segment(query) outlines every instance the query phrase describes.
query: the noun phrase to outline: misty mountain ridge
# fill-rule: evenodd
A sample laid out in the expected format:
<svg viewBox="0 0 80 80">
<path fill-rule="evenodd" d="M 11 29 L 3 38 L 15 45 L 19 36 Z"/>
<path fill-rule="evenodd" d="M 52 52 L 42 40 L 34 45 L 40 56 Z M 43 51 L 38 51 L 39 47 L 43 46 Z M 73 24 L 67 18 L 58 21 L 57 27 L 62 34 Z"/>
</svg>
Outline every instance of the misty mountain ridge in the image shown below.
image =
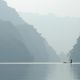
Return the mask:
<svg viewBox="0 0 80 80">
<path fill-rule="evenodd" d="M 25 23 L 24 20 L 23 21 L 21 17 L 20 17 L 15 9 L 8 6 L 6 2 L 4 0 L 0 0 L 0 19 L 3 20 L 12 22 L 14 25 L 24 24 Z M 6 14 L 6 15 L 5 16 L 5 14 Z"/>
<path fill-rule="evenodd" d="M 77 42 L 74 46 L 72 50 L 70 52 L 70 56 L 72 57 L 70 57 L 73 61 L 74 62 L 80 62 L 80 36 L 77 40 Z"/>
<path fill-rule="evenodd" d="M 12 49 L 14 48 L 11 49 L 16 52 L 14 52 L 15 54 L 12 56 L 16 56 L 16 53 L 18 54 L 20 53 L 15 50 L 17 49 L 19 51 L 18 49 L 24 49 L 20 51 L 21 55 L 23 55 L 24 57 L 23 53 L 26 55 L 27 55 L 27 57 L 25 56 L 27 59 L 28 56 L 32 61 L 33 57 L 34 59 L 34 61 L 57 61 L 58 56 L 57 56 L 55 51 L 49 46 L 47 42 L 36 30 L 32 25 L 30 25 L 23 20 L 18 14 L 15 9 L 9 7 L 5 1 L 4 0 L 0 0 L 0 20 L 3 20 L 4 23 L 7 23 L 8 22 L 12 24 L 13 25 L 7 24 L 9 25 L 4 25 L 2 24 L 0 25 L 2 29 L 3 25 L 5 29 L 6 27 L 7 29 L 8 34 L 6 34 L 6 35 L 11 37 L 8 38 L 8 41 L 7 39 L 5 35 L 4 35 L 4 37 L 3 39 L 2 37 L 1 38 L 3 42 L 1 42 L 6 44 L 5 45 L 5 47 L 1 48 L 5 50 L 5 49 L 8 44 L 6 42 L 9 41 L 7 42 L 11 45 L 10 46 L 14 47 L 15 46 L 10 44 L 16 44 L 15 47 L 16 45 L 16 49 Z M 2 30 L 3 34 L 0 36 L 2 36 L 3 36 L 5 30 L 3 28 Z M 19 45 L 21 44 L 24 45 L 20 47 L 17 45 Z M 8 51 L 9 48 L 11 51 L 10 47 L 6 49 Z M 9 26 L 13 26 L 12 28 Z M 4 40 L 4 39 L 5 37 L 5 43 Z M 11 33 L 12 35 L 12 36 L 10 35 Z M 12 51 L 8 52 L 11 53 L 11 52 Z M 13 30 L 15 31 L 12 31 Z M 12 43 L 9 43 L 10 42 Z M 22 43 L 19 43 L 20 42 Z M 3 44 L 2 45 L 3 47 Z M 28 51 L 25 51 L 26 50 Z M 3 51 L 2 52 L 3 54 Z"/>
<path fill-rule="evenodd" d="M 13 24 L 9 22 L 7 22 L 0 20 L 0 62 L 16 62 L 14 61 L 19 62 L 28 62 L 26 61 L 30 62 L 33 61 L 33 57 L 31 56 L 29 51 L 27 50 L 25 45 L 24 44 L 20 39 L 21 39 L 19 32 L 18 32 Z"/>
<path fill-rule="evenodd" d="M 41 32 L 43 37 L 45 37 L 49 44 L 54 48 L 55 48 L 55 50 L 59 53 L 63 52 L 67 54 L 69 51 L 70 50 L 71 50 L 73 46 L 76 42 L 76 39 L 79 37 L 80 33 L 80 17 L 76 17 L 64 16 L 65 17 L 61 16 L 57 16 L 53 14 L 45 14 L 47 15 L 41 14 L 33 13 L 19 12 L 20 16 L 27 22 L 30 24 L 34 25 L 35 29 L 36 27 L 38 31 Z"/>
<path fill-rule="evenodd" d="M 70 47 L 68 53 L 69 51 L 68 57 L 74 61 L 72 62 L 80 62 L 80 53 L 79 55 L 80 51 L 80 36 L 79 38 L 80 34 L 80 17 L 69 17 L 71 16 L 64 17 L 60 17 L 53 15 L 42 15 L 31 13 L 22 13 L 24 12 L 20 13 L 21 17 L 23 17 L 23 19 L 27 21 L 29 24 L 34 24 L 32 25 L 36 26 L 39 30 L 40 28 L 43 33 L 43 29 L 42 31 L 43 27 L 45 29 L 46 27 L 46 30 L 49 34 L 51 36 L 51 40 L 52 38 L 57 40 L 56 42 L 56 43 L 59 42 L 58 46 L 60 44 L 61 45 L 60 48 L 62 45 L 62 43 L 60 43 L 61 40 L 66 42 L 63 44 L 67 43 L 71 46 L 72 44 L 72 47 Z M 53 31 L 55 31 L 56 28 L 56 31 L 58 31 L 53 33 L 55 34 L 51 35 Z M 58 39 L 56 37 L 56 36 L 60 36 L 60 38 Z M 52 32 L 51 33 L 49 32 L 48 31 L 48 30 Z M 53 27 L 56 27 L 55 30 Z M 78 39 L 76 42 L 77 37 Z M 62 56 L 61 59 L 63 60 L 65 59 L 62 59 Z M 62 35 L 57 35 L 60 34 Z M 64 36 L 64 40 L 63 38 Z M 70 43 L 69 41 L 70 39 Z"/>
</svg>

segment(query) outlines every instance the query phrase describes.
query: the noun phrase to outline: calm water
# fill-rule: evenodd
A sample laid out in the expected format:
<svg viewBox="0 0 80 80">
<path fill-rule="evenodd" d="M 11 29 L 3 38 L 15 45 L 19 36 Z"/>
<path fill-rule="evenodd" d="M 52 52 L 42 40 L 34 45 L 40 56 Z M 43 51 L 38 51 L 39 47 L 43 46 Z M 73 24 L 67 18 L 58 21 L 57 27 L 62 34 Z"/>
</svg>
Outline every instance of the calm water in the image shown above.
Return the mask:
<svg viewBox="0 0 80 80">
<path fill-rule="evenodd" d="M 80 64 L 73 64 L 75 65 L 71 64 L 73 65 L 69 64 L 53 64 L 45 65 L 43 64 L 44 65 L 38 64 L 35 65 L 35 64 L 30 65 L 32 64 L 23 65 L 19 65 L 21 64 L 17 65 L 16 64 L 14 65 L 8 65 L 4 64 L 6 65 L 0 65 L 0 80 L 80 80 Z"/>
</svg>

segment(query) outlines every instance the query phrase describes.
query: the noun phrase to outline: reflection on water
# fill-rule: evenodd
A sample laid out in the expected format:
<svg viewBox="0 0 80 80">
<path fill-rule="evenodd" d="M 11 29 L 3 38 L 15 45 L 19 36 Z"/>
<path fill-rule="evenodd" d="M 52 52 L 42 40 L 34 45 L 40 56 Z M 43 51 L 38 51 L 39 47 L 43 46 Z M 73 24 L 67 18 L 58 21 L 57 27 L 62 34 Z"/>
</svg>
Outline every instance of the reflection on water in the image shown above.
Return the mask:
<svg viewBox="0 0 80 80">
<path fill-rule="evenodd" d="M 0 80 L 80 80 L 80 72 L 79 68 L 80 70 L 80 65 L 78 64 L 73 64 L 75 65 L 71 64 L 50 64 L 48 65 L 44 64 L 46 65 L 42 64 L 43 65 L 39 64 L 33 64 L 19 65 L 21 64 L 17 65 L 16 64 L 14 65 L 0 65 Z"/>
<path fill-rule="evenodd" d="M 46 80 L 46 77 L 48 73 L 48 66 L 46 65 L 30 65 L 32 64 L 28 65 L 29 64 L 25 65 L 18 65 L 14 64 L 16 65 L 12 65 L 8 64 L 10 65 L 0 65 L 0 80 Z"/>
<path fill-rule="evenodd" d="M 75 76 L 76 80 L 80 80 L 80 64 L 76 64 L 75 66 L 75 63 L 72 67 L 73 72 Z"/>
<path fill-rule="evenodd" d="M 74 76 L 71 70 L 71 65 L 69 64 L 57 64 L 56 67 L 54 75 L 49 76 L 48 79 L 49 80 L 74 80 Z M 52 64 L 52 66 L 53 66 L 53 65 Z"/>
<path fill-rule="evenodd" d="M 26 73 L 25 69 L 29 70 L 27 69 L 29 69 L 29 65 L 26 66 L 22 65 L 0 65 L 0 80 L 24 80 L 24 77 Z"/>
</svg>

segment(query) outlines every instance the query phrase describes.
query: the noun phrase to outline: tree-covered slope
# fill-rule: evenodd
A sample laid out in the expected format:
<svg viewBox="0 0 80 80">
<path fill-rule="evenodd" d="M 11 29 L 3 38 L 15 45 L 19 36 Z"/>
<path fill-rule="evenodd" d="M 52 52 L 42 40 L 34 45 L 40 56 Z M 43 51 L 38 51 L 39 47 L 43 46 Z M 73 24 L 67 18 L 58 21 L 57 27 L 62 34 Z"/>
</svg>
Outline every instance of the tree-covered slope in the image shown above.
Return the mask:
<svg viewBox="0 0 80 80">
<path fill-rule="evenodd" d="M 14 62 L 26 62 L 33 61 L 33 59 L 30 53 L 27 49 L 23 42 L 21 42 L 20 38 L 21 40 L 21 38 L 19 34 L 14 25 L 13 25 L 9 22 L 1 21 L 0 19 L 0 62 L 9 62 L 13 61 Z"/>
<path fill-rule="evenodd" d="M 72 50 L 70 51 L 71 57 L 71 58 L 73 61 L 74 62 L 80 62 L 80 36 L 77 40 L 77 42 L 74 46 Z"/>
<path fill-rule="evenodd" d="M 31 25 L 30 25 L 23 20 L 18 14 L 15 9 L 9 7 L 5 1 L 4 0 L 0 0 L 0 19 L 3 20 L 8 21 L 14 24 L 15 26 L 15 27 L 21 36 L 21 38 L 16 37 L 19 39 L 17 40 L 19 40 L 24 43 L 24 44 L 34 58 L 34 61 L 41 61 L 39 62 L 44 61 L 53 61 L 55 60 L 51 60 L 54 58 L 58 58 L 57 57 L 56 53 L 54 53 L 55 52 L 53 49 L 53 53 L 50 51 L 50 47 L 46 42 L 46 40 L 40 35 L 42 34 L 39 34 L 35 28 Z M 53 57 L 52 56 L 50 57 L 49 54 L 50 56 L 52 53 Z M 47 45 L 47 49 L 46 47 Z M 51 58 L 52 57 L 52 59 Z"/>
</svg>

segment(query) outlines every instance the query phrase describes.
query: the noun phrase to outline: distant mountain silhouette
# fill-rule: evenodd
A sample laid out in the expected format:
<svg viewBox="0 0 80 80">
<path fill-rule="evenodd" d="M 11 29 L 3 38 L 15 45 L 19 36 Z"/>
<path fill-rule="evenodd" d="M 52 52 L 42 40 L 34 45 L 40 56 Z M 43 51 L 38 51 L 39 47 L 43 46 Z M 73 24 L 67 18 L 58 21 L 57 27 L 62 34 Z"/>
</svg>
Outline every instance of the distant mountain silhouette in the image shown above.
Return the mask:
<svg viewBox="0 0 80 80">
<path fill-rule="evenodd" d="M 70 51 L 71 57 L 71 58 L 73 61 L 74 62 L 80 62 L 80 36 L 77 40 L 77 42 L 74 46 L 72 50 Z"/>
<path fill-rule="evenodd" d="M 9 44 L 10 49 L 11 48 L 9 53 L 11 53 L 11 51 L 15 51 L 11 54 L 14 56 L 16 56 L 12 54 L 15 53 L 15 54 L 19 53 L 23 53 L 22 52 L 24 53 L 20 55 L 26 54 L 27 51 L 28 50 L 29 52 L 30 54 L 28 54 L 27 52 L 27 55 L 29 55 L 31 54 L 31 56 L 33 56 L 35 62 L 36 61 L 57 61 L 58 57 L 59 56 L 57 56 L 55 51 L 51 49 L 46 40 L 37 32 L 35 28 L 33 28 L 33 26 L 26 23 L 18 14 L 15 9 L 9 7 L 5 1 L 1 0 L 0 1 L 0 19 L 4 21 L 7 21 L 13 24 L 14 26 L 13 27 L 17 30 L 14 36 L 13 33 L 12 33 L 14 29 L 10 29 L 12 28 L 10 27 L 9 26 L 12 26 L 12 25 L 9 24 L 9 23 L 5 23 L 9 25 L 8 27 L 8 25 L 7 26 L 2 24 L 0 25 L 2 29 L 3 25 L 4 27 L 4 29 L 3 28 L 2 31 L 4 35 L 4 31 L 6 30 L 4 30 L 6 28 L 9 36 L 8 37 L 8 38 L 7 37 L 3 35 L 4 37 L 3 44 L 5 43 L 5 44 L 2 49 L 6 50 L 5 51 L 5 52 L 9 49 L 6 49 L 6 47 L 9 48 L 7 47 Z M 8 39 L 10 40 L 8 42 L 12 42 L 8 44 L 7 42 L 7 38 Z M 16 34 L 18 30 L 19 34 L 20 35 L 16 35 Z M 24 57 L 28 58 L 26 56 Z M 12 45 L 15 44 L 17 45 Z M 10 47 L 12 46 L 13 48 Z M 0 33 L 1 35 L 1 31 Z M 7 35 L 6 33 L 5 35 Z M 13 36 L 12 38 L 12 34 Z M 16 36 L 16 40 L 15 38 Z M 26 45 L 26 49 L 25 47 Z M 22 37 L 19 37 L 20 36 Z M 17 51 L 19 52 L 16 52 Z"/>
<path fill-rule="evenodd" d="M 2 20 L 9 21 L 16 25 L 20 24 L 24 24 L 25 23 L 20 17 L 14 8 L 9 7 L 5 1 L 4 0 L 0 0 L 0 19 Z"/>
<path fill-rule="evenodd" d="M 57 49 L 58 52 L 62 52 L 64 50 L 65 53 L 71 49 L 72 49 L 73 44 L 76 42 L 76 38 L 79 36 L 80 32 L 80 17 L 73 17 L 67 16 L 61 17 L 63 16 L 57 16 L 53 14 L 45 14 L 47 15 L 42 14 L 42 15 L 38 13 L 33 13 L 19 12 L 20 16 L 27 22 L 30 24 L 34 25 L 38 30 L 39 31 L 44 34 L 42 34 L 49 42 L 49 44 L 50 42 L 52 46 L 56 48 L 54 49 Z"/>
</svg>

